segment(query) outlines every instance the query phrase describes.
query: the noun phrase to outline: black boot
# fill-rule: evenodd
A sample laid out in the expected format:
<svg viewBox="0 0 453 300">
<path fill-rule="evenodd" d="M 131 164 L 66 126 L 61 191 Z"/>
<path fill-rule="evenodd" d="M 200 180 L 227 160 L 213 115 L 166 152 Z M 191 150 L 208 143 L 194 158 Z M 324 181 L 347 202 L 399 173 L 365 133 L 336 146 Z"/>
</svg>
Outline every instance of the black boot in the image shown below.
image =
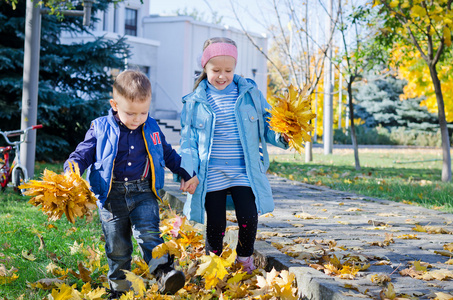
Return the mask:
<svg viewBox="0 0 453 300">
<path fill-rule="evenodd" d="M 183 272 L 174 269 L 173 264 L 174 259 L 172 255 L 169 259 L 167 263 L 159 265 L 153 273 L 156 276 L 157 280 L 159 293 L 164 294 L 174 294 L 182 288 L 184 287 L 185 283 L 185 276 Z"/>
<path fill-rule="evenodd" d="M 120 297 L 126 293 L 125 291 L 121 291 L 111 290 L 107 289 L 107 291 L 109 295 L 108 300 L 118 299 L 122 298 Z"/>
</svg>

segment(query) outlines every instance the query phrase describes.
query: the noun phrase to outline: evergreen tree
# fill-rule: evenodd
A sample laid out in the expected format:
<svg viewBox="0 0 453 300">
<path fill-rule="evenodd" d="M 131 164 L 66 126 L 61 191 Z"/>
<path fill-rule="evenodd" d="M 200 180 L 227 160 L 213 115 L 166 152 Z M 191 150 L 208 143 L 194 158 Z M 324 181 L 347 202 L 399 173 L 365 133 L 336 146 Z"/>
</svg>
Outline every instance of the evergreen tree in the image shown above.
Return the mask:
<svg viewBox="0 0 453 300">
<path fill-rule="evenodd" d="M 38 159 L 51 159 L 58 160 L 65 159 L 68 155 L 84 137 L 85 132 L 89 128 L 91 120 L 107 113 L 109 106 L 108 101 L 113 80 L 106 70 L 113 68 L 121 69 L 123 65 L 122 57 L 130 55 L 124 37 L 114 41 L 100 38 L 96 38 L 92 41 L 78 44 L 66 45 L 60 43 L 59 36 L 63 30 L 75 33 L 84 32 L 88 29 L 82 27 L 82 17 L 65 17 L 61 20 L 51 15 L 42 15 L 38 107 L 38 123 L 45 126 L 38 131 L 36 153 Z M 5 130 L 20 129 L 22 94 L 23 59 L 25 12 L 25 0 L 20 0 L 15 10 L 6 1 L 0 1 L 0 129 Z M 105 10 L 112 0 L 100 0 L 93 4 L 93 14 L 98 10 Z M 92 22 L 97 20 L 92 17 Z"/>
<path fill-rule="evenodd" d="M 435 132 L 438 128 L 438 122 L 437 115 L 428 112 L 425 106 L 419 106 L 423 98 L 416 98 L 404 100 L 400 100 L 400 97 L 403 93 L 403 89 L 407 82 L 403 80 L 390 76 L 383 78 L 379 78 L 375 75 L 369 73 L 366 77 L 365 84 L 358 86 L 354 96 L 357 102 L 356 107 L 356 117 L 363 119 L 365 128 L 373 128 L 380 125 L 388 129 L 403 127 L 409 130 L 413 130 L 421 132 Z"/>
<path fill-rule="evenodd" d="M 437 114 L 430 113 L 425 106 L 421 106 L 420 103 L 424 100 L 422 96 L 418 98 L 414 98 L 401 101 L 399 106 L 397 109 L 397 115 L 399 118 L 398 122 L 400 126 L 404 127 L 410 130 L 417 132 L 435 132 L 439 130 L 438 119 Z"/>
<path fill-rule="evenodd" d="M 379 125 L 386 127 L 393 127 L 398 125 L 396 116 L 397 112 L 396 111 L 399 104 L 399 95 L 403 93 L 403 89 L 405 82 L 392 77 L 388 77 L 384 79 L 379 79 L 376 75 L 368 74 L 364 82 L 357 87 L 354 97 L 357 102 L 356 113 L 356 117 L 365 121 L 364 125 L 368 128 L 373 128 Z"/>
</svg>

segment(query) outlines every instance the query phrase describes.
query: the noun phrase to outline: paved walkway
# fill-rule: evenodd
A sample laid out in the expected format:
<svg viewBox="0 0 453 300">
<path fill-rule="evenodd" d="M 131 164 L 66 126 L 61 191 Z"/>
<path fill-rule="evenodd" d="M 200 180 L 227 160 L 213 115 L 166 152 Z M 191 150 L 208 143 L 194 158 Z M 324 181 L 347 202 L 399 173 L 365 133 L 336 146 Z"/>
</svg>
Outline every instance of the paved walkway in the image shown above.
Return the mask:
<svg viewBox="0 0 453 300">
<path fill-rule="evenodd" d="M 450 257 L 441 255 L 449 252 L 442 246 L 453 242 L 453 215 L 434 210 L 342 192 L 289 180 L 275 176 L 269 175 L 275 201 L 275 211 L 270 215 L 259 217 L 258 239 L 256 246 L 256 255 L 266 269 L 288 269 L 295 274 L 301 299 L 381 299 L 380 295 L 387 283 L 379 285 L 379 281 L 385 281 L 384 275 L 389 276 L 397 296 L 410 296 L 414 299 L 434 299 L 437 293 L 442 292 L 453 295 L 453 265 L 446 264 Z M 343 265 L 346 260 L 355 260 L 358 265 L 370 264 L 369 268 L 363 271 L 359 271 L 353 279 L 342 279 L 337 276 L 330 276 L 308 265 L 318 263 L 323 255 L 336 256 Z M 178 185 L 167 175 L 166 186 L 167 195 L 178 203 L 185 198 L 178 189 Z M 410 270 L 413 261 L 421 261 L 421 268 L 427 263 L 427 272 Z M 399 275 L 403 269 L 414 276 L 425 276 L 426 280 Z M 434 233 L 413 231 L 417 224 Z M 237 233 L 231 231 L 233 240 Z M 282 248 L 289 256 L 277 249 Z"/>
</svg>

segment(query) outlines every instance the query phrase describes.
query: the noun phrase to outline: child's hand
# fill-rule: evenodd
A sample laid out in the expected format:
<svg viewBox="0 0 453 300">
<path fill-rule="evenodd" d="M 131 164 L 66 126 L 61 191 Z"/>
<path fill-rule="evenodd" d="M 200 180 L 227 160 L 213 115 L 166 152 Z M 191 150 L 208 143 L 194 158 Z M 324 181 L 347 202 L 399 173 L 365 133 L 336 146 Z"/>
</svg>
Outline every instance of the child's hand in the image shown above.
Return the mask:
<svg viewBox="0 0 453 300">
<path fill-rule="evenodd" d="M 188 181 L 184 183 L 184 187 L 183 191 L 185 191 L 191 194 L 195 194 L 194 193 L 199 183 L 197 176 L 194 176 Z"/>
<path fill-rule="evenodd" d="M 284 139 L 287 143 L 289 142 L 289 138 L 287 134 L 283 133 L 282 134 L 282 135 Z"/>
</svg>

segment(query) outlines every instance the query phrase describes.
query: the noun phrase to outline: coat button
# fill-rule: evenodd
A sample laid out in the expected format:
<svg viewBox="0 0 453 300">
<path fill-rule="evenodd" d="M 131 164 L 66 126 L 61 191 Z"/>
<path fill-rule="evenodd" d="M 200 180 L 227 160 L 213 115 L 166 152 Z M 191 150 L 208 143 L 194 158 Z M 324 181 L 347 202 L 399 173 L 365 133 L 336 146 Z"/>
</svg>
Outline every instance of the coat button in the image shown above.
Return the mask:
<svg viewBox="0 0 453 300">
<path fill-rule="evenodd" d="M 254 120 L 254 117 L 252 115 L 251 120 Z"/>
<path fill-rule="evenodd" d="M 200 122 L 199 127 L 202 127 L 203 124 L 202 125 Z"/>
</svg>

